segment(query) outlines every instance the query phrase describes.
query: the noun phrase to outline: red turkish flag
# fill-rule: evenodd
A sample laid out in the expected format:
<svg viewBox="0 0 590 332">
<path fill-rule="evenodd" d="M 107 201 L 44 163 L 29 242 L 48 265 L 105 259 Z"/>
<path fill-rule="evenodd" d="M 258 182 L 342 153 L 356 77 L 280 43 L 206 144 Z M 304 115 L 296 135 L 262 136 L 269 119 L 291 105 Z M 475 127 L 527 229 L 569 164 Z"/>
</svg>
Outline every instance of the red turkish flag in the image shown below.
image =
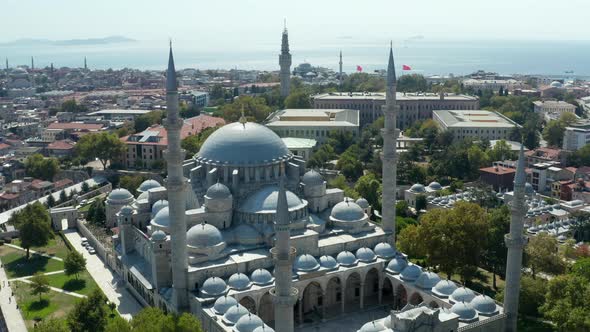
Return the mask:
<svg viewBox="0 0 590 332">
<path fill-rule="evenodd" d="M 357 69 L 355 69 L 359 72 L 362 72 L 363 68 L 359 65 L 357 65 Z"/>
<path fill-rule="evenodd" d="M 411 67 L 407 65 L 403 65 L 402 68 L 405 72 L 406 71 L 411 70 Z"/>
</svg>

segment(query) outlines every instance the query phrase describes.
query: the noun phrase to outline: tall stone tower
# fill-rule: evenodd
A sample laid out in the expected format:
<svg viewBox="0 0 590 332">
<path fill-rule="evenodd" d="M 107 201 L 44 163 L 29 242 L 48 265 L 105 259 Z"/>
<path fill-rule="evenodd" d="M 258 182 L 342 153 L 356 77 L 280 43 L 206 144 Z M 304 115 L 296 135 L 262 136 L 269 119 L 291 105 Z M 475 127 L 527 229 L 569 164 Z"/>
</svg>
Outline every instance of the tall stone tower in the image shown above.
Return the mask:
<svg viewBox="0 0 590 332">
<path fill-rule="evenodd" d="M 277 206 L 275 229 L 276 238 L 275 245 L 271 250 L 271 253 L 275 262 L 275 286 L 270 292 L 273 297 L 273 302 L 275 306 L 274 316 L 275 318 L 275 330 L 278 332 L 290 332 L 294 331 L 294 316 L 293 309 L 298 297 L 298 290 L 292 286 L 292 264 L 296 254 L 296 249 L 290 246 L 290 221 L 284 181 L 281 177 Z M 285 171 L 281 170 L 283 176 Z"/>
<path fill-rule="evenodd" d="M 343 77 L 343 66 L 342 55 L 342 51 L 340 51 L 339 60 L 339 85 L 340 91 L 342 91 Z"/>
<path fill-rule="evenodd" d="M 167 115 L 165 125 L 168 135 L 168 147 L 165 153 L 168 175 L 166 181 L 169 205 L 169 211 L 171 223 L 170 232 L 172 246 L 171 250 L 173 295 L 173 304 L 177 311 L 183 311 L 188 309 L 187 268 L 186 235 L 187 229 L 185 217 L 186 201 L 185 189 L 187 185 L 187 181 L 183 175 L 182 163 L 185 156 L 185 151 L 181 149 L 180 132 L 183 122 L 179 115 L 179 104 L 176 73 L 171 45 L 167 72 L 166 89 Z"/>
<path fill-rule="evenodd" d="M 86 55 L 84 58 L 84 70 L 88 70 L 87 61 Z"/>
<path fill-rule="evenodd" d="M 279 55 L 280 75 L 280 92 L 282 97 L 287 97 L 290 92 L 290 80 L 291 72 L 290 74 L 291 58 L 291 54 L 289 53 L 288 34 L 286 24 L 282 36 L 281 54 Z"/>
<path fill-rule="evenodd" d="M 384 231 L 391 234 L 390 239 L 390 244 L 395 244 L 395 223 L 396 185 L 396 172 L 397 162 L 396 141 L 400 131 L 396 127 L 396 119 L 399 108 L 396 104 L 396 78 L 392 46 L 390 50 L 387 74 L 386 103 L 383 110 L 384 116 L 384 128 L 382 129 L 383 143 L 382 161 L 383 165 L 383 173 L 382 180 L 383 184 L 382 223 Z"/>
<path fill-rule="evenodd" d="M 507 315 L 505 331 L 510 332 L 517 332 L 517 327 L 518 305 L 522 264 L 523 248 L 526 243 L 526 239 L 523 234 L 524 222 L 524 217 L 527 211 L 525 199 L 525 187 L 526 181 L 524 148 L 522 144 L 521 146 L 514 184 L 514 195 L 511 204 L 511 212 L 510 233 L 505 235 L 505 242 L 507 249 L 506 286 L 505 287 L 504 310 Z"/>
<path fill-rule="evenodd" d="M 31 56 L 31 69 L 34 70 L 35 69 L 34 62 L 34 58 L 35 57 Z"/>
</svg>

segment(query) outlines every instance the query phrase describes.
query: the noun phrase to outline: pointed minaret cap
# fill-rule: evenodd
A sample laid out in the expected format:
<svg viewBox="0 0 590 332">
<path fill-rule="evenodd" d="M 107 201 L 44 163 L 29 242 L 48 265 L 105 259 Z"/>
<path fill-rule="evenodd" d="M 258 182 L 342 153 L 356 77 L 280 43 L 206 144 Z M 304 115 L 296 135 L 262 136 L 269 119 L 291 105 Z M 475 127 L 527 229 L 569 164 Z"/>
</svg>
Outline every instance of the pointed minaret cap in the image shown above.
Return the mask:
<svg viewBox="0 0 590 332">
<path fill-rule="evenodd" d="M 172 41 L 170 40 L 169 62 L 168 65 L 167 72 L 166 85 L 166 89 L 168 92 L 173 91 L 177 91 L 177 81 L 175 68 L 174 63 L 172 48 Z"/>
<path fill-rule="evenodd" d="M 525 185 L 526 180 L 525 167 L 524 145 L 525 144 L 521 143 L 521 147 L 519 152 L 519 156 L 516 173 L 514 182 L 515 186 L 518 185 Z"/>
<path fill-rule="evenodd" d="M 390 87 L 396 84 L 396 78 L 394 61 L 392 43 L 391 41 L 390 46 L 390 50 L 388 66 L 387 73 L 387 86 Z"/>
</svg>

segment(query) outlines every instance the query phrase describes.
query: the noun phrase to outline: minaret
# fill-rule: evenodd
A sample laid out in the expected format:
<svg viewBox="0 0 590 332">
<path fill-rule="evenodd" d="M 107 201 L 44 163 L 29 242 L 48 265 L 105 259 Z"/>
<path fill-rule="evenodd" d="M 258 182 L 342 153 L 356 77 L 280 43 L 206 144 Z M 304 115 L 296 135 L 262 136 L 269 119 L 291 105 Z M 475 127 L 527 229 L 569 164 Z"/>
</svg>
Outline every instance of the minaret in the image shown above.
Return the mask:
<svg viewBox="0 0 590 332">
<path fill-rule="evenodd" d="M 167 117 L 164 122 L 168 135 L 168 145 L 165 155 L 167 163 L 167 175 L 166 186 L 168 195 L 170 219 L 172 223 L 170 230 L 172 249 L 172 264 L 173 304 L 177 311 L 183 311 L 188 310 L 187 268 L 186 235 L 187 229 L 185 217 L 186 202 L 185 193 L 187 182 L 183 175 L 182 163 L 186 152 L 181 148 L 180 133 L 183 122 L 179 115 L 179 104 L 176 74 L 171 45 L 170 46 L 169 60 L 167 72 L 166 89 Z"/>
<path fill-rule="evenodd" d="M 32 55 L 31 58 L 31 70 L 34 70 L 35 69 L 34 64 L 34 59 Z"/>
<path fill-rule="evenodd" d="M 270 250 L 275 263 L 275 286 L 270 292 L 273 297 L 273 302 L 275 306 L 274 316 L 275 318 L 275 330 L 278 332 L 290 332 L 294 331 L 294 316 L 293 309 L 298 297 L 298 290 L 292 286 L 292 264 L 296 254 L 296 249 L 290 246 L 290 221 L 284 181 L 284 168 L 281 168 L 282 177 L 280 181 L 280 186 L 278 196 L 275 226 L 275 246 Z"/>
<path fill-rule="evenodd" d="M 5 69 L 8 70 L 9 70 L 9 66 L 8 59 L 6 56 L 5 61 Z"/>
<path fill-rule="evenodd" d="M 84 70 L 88 70 L 87 63 L 87 59 L 85 55 L 84 60 Z"/>
<path fill-rule="evenodd" d="M 280 73 L 280 92 L 282 97 L 287 97 L 290 92 L 290 77 L 291 55 L 289 52 L 288 35 L 285 21 L 285 25 L 282 37 L 281 54 L 279 55 Z"/>
<path fill-rule="evenodd" d="M 525 168 L 524 145 L 521 146 L 514 184 L 513 198 L 511 204 L 511 212 L 510 233 L 505 235 L 505 242 L 507 249 L 506 283 L 505 286 L 504 311 L 507 315 L 505 331 L 510 332 L 517 332 L 517 327 L 518 305 L 522 264 L 523 248 L 526 243 L 526 239 L 523 235 L 524 221 L 524 217 L 528 209 L 525 200 L 525 185 L 526 181 Z"/>
<path fill-rule="evenodd" d="M 339 64 L 339 85 L 340 91 L 342 91 L 343 77 L 343 66 L 342 55 L 342 51 L 340 51 Z"/>
<path fill-rule="evenodd" d="M 396 172 L 397 162 L 396 141 L 400 131 L 396 127 L 396 119 L 399 108 L 396 104 L 396 79 L 393 54 L 392 45 L 390 48 L 389 60 L 387 72 L 386 103 L 384 107 L 384 128 L 382 129 L 383 143 L 382 161 L 383 165 L 382 176 L 383 187 L 382 200 L 382 225 L 385 232 L 391 235 L 389 240 L 391 244 L 395 244 L 395 236 L 396 182 Z"/>
</svg>

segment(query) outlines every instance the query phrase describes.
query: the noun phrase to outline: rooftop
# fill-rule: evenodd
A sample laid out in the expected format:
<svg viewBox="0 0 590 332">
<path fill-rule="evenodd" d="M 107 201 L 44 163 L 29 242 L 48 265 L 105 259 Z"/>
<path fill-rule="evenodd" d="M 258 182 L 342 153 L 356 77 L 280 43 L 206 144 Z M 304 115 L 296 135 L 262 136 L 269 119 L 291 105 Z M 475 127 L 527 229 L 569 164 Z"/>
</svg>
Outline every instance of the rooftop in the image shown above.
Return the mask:
<svg viewBox="0 0 590 332">
<path fill-rule="evenodd" d="M 385 92 L 355 92 L 349 93 L 334 92 L 330 93 L 325 93 L 312 96 L 312 99 L 331 100 L 337 100 L 348 99 L 352 100 L 356 99 L 361 100 L 385 100 Z M 406 93 L 398 92 L 396 95 L 396 100 L 400 101 L 411 100 L 440 100 L 440 94 L 428 93 Z M 478 99 L 477 97 L 457 94 L 445 94 L 444 98 L 448 100 L 457 100 L 474 101 Z"/>
<path fill-rule="evenodd" d="M 359 123 L 359 110 L 341 109 L 286 109 L 277 112 L 274 114 L 267 124 L 268 127 L 281 126 L 315 126 L 356 127 Z"/>
<path fill-rule="evenodd" d="M 458 127 L 470 127 L 493 128 L 503 128 L 520 126 L 513 121 L 502 115 L 496 112 L 492 112 L 483 110 L 454 111 L 450 110 L 437 110 L 433 112 L 433 118 L 438 118 L 447 128 Z"/>
<path fill-rule="evenodd" d="M 288 149 L 308 148 L 312 148 L 316 146 L 317 142 L 315 139 L 298 138 L 292 137 L 284 137 L 282 139 Z"/>
</svg>

